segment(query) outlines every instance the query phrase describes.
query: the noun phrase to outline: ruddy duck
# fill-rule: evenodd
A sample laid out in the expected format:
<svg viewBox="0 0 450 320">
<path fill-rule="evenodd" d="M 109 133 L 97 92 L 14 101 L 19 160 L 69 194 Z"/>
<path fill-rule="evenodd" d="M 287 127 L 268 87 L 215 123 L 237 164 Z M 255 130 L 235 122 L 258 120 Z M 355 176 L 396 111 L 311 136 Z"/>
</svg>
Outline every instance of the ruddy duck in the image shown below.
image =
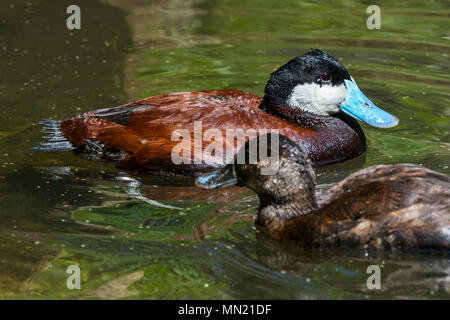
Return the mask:
<svg viewBox="0 0 450 320">
<path fill-rule="evenodd" d="M 49 140 L 32 150 L 47 151 L 57 151 L 74 150 L 87 159 L 116 161 L 122 167 L 138 171 L 163 174 L 170 173 L 194 174 L 224 166 L 248 138 L 236 141 L 234 137 L 223 139 L 223 148 L 232 150 L 230 157 L 215 157 L 211 162 L 195 161 L 195 143 L 199 143 L 201 152 L 211 143 L 211 139 L 202 140 L 202 134 L 212 128 L 224 136 L 228 129 L 255 130 L 277 130 L 297 143 L 301 143 L 315 165 L 322 165 L 352 158 L 362 153 L 366 147 L 365 135 L 355 118 L 375 127 L 388 128 L 398 124 L 397 118 L 381 110 L 362 94 L 353 78 L 339 61 L 323 51 L 313 50 L 288 62 L 273 73 L 266 85 L 264 98 L 248 92 L 232 90 L 186 92 L 157 95 L 118 107 L 88 112 L 63 121 L 49 120 L 40 121 Z M 187 143 L 193 151 L 190 160 L 176 165 L 172 159 L 173 151 L 181 141 L 172 135 L 178 130 L 185 130 L 193 139 Z M 200 142 L 195 133 L 196 123 L 200 123 Z"/>
</svg>

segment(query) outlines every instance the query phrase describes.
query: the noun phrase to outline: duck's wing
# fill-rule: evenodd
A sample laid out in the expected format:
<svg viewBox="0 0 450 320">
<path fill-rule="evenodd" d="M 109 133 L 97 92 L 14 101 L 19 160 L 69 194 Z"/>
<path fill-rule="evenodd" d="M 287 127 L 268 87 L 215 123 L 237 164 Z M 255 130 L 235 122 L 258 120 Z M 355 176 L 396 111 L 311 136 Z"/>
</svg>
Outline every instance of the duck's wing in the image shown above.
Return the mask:
<svg viewBox="0 0 450 320">
<path fill-rule="evenodd" d="M 77 146 L 81 145 L 85 139 L 91 139 L 107 134 L 112 131 L 119 130 L 118 135 L 123 134 L 119 131 L 125 129 L 128 134 L 149 137 L 158 133 L 157 129 L 161 127 L 170 127 L 179 124 L 181 128 L 184 124 L 203 119 L 209 120 L 208 116 L 214 113 L 215 108 L 234 106 L 257 106 L 262 98 L 251 93 L 235 90 L 181 92 L 157 95 L 140 100 L 117 107 L 91 111 L 63 121 L 59 124 L 63 135 L 69 139 L 71 143 Z"/>
<path fill-rule="evenodd" d="M 113 155 L 113 150 L 125 153 L 125 157 L 118 157 L 124 166 L 131 169 L 147 170 L 149 165 L 152 172 L 157 172 L 161 168 L 183 172 L 195 168 L 192 166 L 174 165 L 172 158 L 172 152 L 187 134 L 191 138 L 190 142 L 193 146 L 196 138 L 194 134 L 196 127 L 201 133 L 211 128 L 225 132 L 230 122 L 245 129 L 252 124 L 254 114 L 262 113 L 257 107 L 263 98 L 251 93 L 235 90 L 223 90 L 221 91 L 206 91 L 173 93 L 154 96 L 118 107 L 92 111 L 60 122 L 60 128 L 62 133 L 75 148 L 80 148 L 82 153 L 90 154 L 93 148 L 101 155 L 94 158 L 100 158 L 108 152 Z M 224 164 L 224 160 L 210 159 L 211 164 L 202 166 L 213 168 Z M 203 141 L 201 134 L 201 141 L 196 143 L 204 148 L 209 145 L 211 141 Z M 196 169 L 201 171 L 202 165 L 196 164 Z M 86 140 L 89 145 L 86 151 L 82 149 L 87 145 Z M 195 160 L 192 155 L 191 162 Z"/>
<path fill-rule="evenodd" d="M 338 219 L 357 219 L 362 216 L 368 218 L 373 215 L 382 214 L 410 205 L 417 202 L 426 202 L 434 203 L 437 199 L 446 198 L 450 195 L 450 178 L 447 176 L 414 164 L 395 164 L 391 165 L 381 165 L 368 167 L 355 173 L 328 189 L 318 193 L 319 207 L 336 208 L 334 215 Z"/>
<path fill-rule="evenodd" d="M 295 224 L 302 227 L 303 231 L 300 240 L 317 247 L 328 246 L 339 246 L 360 247 L 366 245 L 381 248 L 391 248 L 414 249 L 423 248 L 450 249 L 450 178 L 444 175 L 416 165 L 408 164 L 396 164 L 369 167 L 354 174 L 337 184 L 321 195 L 320 208 L 312 214 L 300 218 Z"/>
</svg>

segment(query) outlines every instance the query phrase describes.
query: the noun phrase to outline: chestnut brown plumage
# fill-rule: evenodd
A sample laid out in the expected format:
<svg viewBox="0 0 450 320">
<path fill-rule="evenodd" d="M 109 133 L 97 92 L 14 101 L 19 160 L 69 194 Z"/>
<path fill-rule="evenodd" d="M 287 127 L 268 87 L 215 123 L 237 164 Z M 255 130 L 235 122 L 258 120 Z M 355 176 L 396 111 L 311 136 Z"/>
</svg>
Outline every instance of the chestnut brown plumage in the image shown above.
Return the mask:
<svg viewBox="0 0 450 320">
<path fill-rule="evenodd" d="M 335 162 L 354 157 L 364 151 L 365 144 L 356 131 L 338 117 L 320 116 L 299 110 L 293 113 L 288 107 L 282 108 L 290 115 L 288 120 L 283 119 L 278 108 L 276 116 L 258 108 L 263 98 L 251 93 L 234 90 L 223 90 L 164 94 L 143 99 L 120 107 L 93 111 L 58 122 L 61 132 L 82 156 L 89 159 L 117 161 L 124 168 L 152 173 L 162 173 L 167 172 L 193 174 L 206 170 L 210 170 L 225 165 L 225 160 L 208 166 L 193 163 L 194 158 L 192 153 L 192 163 L 176 165 L 172 162 L 171 155 L 172 150 L 180 141 L 171 141 L 172 133 L 178 129 L 188 130 L 193 138 L 194 134 L 194 121 L 201 121 L 203 132 L 209 129 L 219 129 L 225 138 L 227 129 L 274 129 L 296 141 L 303 143 L 313 161 L 318 165 Z M 204 148 L 212 142 L 203 140 L 200 144 Z M 224 140 L 224 151 L 227 144 L 236 142 Z M 237 151 L 242 145 L 236 144 L 233 148 Z M 355 121 L 349 117 L 349 121 Z M 194 142 L 192 138 L 192 150 Z"/>
</svg>

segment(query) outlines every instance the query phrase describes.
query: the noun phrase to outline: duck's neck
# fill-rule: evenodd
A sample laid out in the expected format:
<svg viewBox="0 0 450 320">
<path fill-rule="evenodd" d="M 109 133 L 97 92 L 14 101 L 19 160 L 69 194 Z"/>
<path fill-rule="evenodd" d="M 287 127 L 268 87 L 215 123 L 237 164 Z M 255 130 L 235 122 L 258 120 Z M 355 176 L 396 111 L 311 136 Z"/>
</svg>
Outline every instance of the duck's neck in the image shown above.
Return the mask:
<svg viewBox="0 0 450 320">
<path fill-rule="evenodd" d="M 363 146 L 366 146 L 366 138 L 362 129 L 357 120 L 341 111 L 338 112 L 330 116 L 322 116 L 300 109 L 271 103 L 268 99 L 264 98 L 258 108 L 280 118 L 294 122 L 303 126 L 303 127 L 316 128 L 320 126 L 327 126 L 327 118 L 331 119 L 336 118 L 342 121 L 355 131 L 360 138 Z"/>
<path fill-rule="evenodd" d="M 268 102 L 264 99 L 258 108 L 268 113 L 283 119 L 291 121 L 301 125 L 305 127 L 314 127 L 325 124 L 324 121 L 327 117 L 317 115 L 299 108 L 294 108 L 280 105 L 272 104 Z"/>
<path fill-rule="evenodd" d="M 273 238 L 279 240 L 289 237 L 287 228 L 290 222 L 297 218 L 308 214 L 317 208 L 316 199 L 312 190 L 303 190 L 306 192 L 299 193 L 295 198 L 285 202 L 273 201 L 269 197 L 259 194 L 260 204 L 256 225 L 259 230 Z"/>
</svg>

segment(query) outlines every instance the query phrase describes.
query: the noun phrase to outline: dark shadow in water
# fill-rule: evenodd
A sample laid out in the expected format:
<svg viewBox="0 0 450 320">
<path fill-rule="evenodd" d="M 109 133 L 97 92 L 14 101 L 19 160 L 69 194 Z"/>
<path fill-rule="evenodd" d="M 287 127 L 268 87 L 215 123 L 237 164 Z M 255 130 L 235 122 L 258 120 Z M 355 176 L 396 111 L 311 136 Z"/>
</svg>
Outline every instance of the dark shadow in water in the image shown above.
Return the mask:
<svg viewBox="0 0 450 320">
<path fill-rule="evenodd" d="M 2 66 L 0 78 L 0 146 L 3 152 L 10 151 L 11 155 L 30 156 L 28 151 L 26 155 L 17 149 L 25 145 L 24 140 L 15 138 L 23 129 L 43 118 L 63 119 L 88 110 L 109 106 L 114 106 L 126 100 L 123 84 L 123 77 L 126 55 L 133 46 L 129 28 L 125 21 L 125 14 L 118 9 L 93 0 L 81 0 L 76 3 L 81 9 L 81 30 L 68 30 L 66 26 L 67 13 L 66 9 L 73 1 L 65 1 L 54 2 L 36 1 L 29 5 L 30 1 L 5 1 L 0 12 L 0 59 Z M 40 140 L 37 126 L 33 133 L 35 137 L 26 137 L 31 140 Z"/>
<path fill-rule="evenodd" d="M 30 125 L 42 118 L 62 119 L 98 107 L 113 106 L 126 100 L 123 84 L 123 77 L 126 55 L 133 45 L 129 28 L 126 23 L 124 12 L 98 1 L 90 0 L 79 0 L 75 2 L 81 9 L 81 30 L 68 30 L 66 26 L 66 8 L 75 1 L 34 1 L 17 0 L 0 2 L 0 145 L 2 165 L 7 162 L 0 170 L 0 292 L 3 298 L 21 291 L 32 290 L 34 280 L 62 250 L 47 240 L 62 234 L 80 233 L 102 235 L 111 234 L 111 232 L 94 226 L 88 226 L 69 220 L 68 215 L 72 206 L 95 205 L 101 202 L 95 193 L 88 193 L 88 183 L 75 178 L 53 179 L 44 171 L 26 167 L 54 165 L 60 157 L 73 162 L 80 161 L 69 155 L 32 153 L 28 149 L 31 143 L 40 139 L 39 128 Z"/>
</svg>

